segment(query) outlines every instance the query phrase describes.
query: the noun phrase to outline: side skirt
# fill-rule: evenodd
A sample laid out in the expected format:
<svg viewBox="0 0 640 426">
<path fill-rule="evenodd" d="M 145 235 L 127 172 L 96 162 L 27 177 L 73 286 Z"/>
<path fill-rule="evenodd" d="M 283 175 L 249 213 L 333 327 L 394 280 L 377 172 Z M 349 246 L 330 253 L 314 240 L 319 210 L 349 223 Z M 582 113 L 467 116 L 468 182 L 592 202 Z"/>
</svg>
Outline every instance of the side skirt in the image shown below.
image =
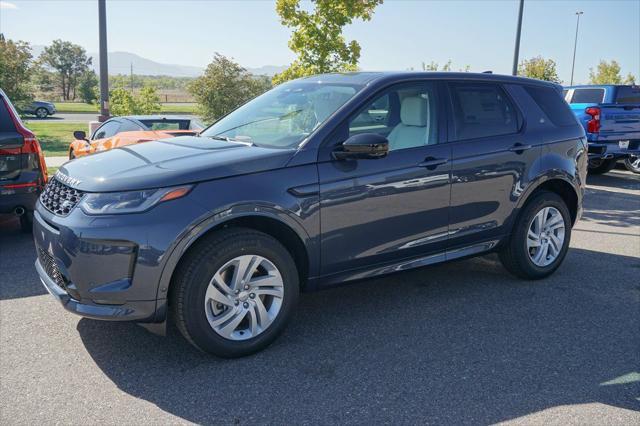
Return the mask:
<svg viewBox="0 0 640 426">
<path fill-rule="evenodd" d="M 407 259 L 392 264 L 378 265 L 371 268 L 352 270 L 341 272 L 326 276 L 309 278 L 304 290 L 312 291 L 340 285 L 352 281 L 366 279 L 389 274 L 426 266 L 461 258 L 474 256 L 489 252 L 497 247 L 501 240 L 500 238 L 452 249 L 422 257 Z"/>
</svg>

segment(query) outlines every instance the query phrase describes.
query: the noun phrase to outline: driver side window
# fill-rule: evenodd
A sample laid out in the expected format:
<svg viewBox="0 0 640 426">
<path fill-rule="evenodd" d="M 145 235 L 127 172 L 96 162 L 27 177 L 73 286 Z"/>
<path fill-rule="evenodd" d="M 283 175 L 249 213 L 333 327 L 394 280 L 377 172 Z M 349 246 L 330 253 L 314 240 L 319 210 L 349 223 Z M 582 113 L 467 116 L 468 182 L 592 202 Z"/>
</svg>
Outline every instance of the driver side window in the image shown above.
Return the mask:
<svg viewBox="0 0 640 426">
<path fill-rule="evenodd" d="M 117 132 L 121 124 L 117 121 L 108 121 L 96 130 L 96 131 L 92 137 L 92 140 L 108 138 L 114 136 Z"/>
<path fill-rule="evenodd" d="M 403 85 L 388 91 L 374 99 L 349 121 L 349 136 L 364 133 L 376 133 L 386 137 L 389 141 L 389 151 L 418 147 L 438 143 L 436 85 L 428 82 L 414 85 Z"/>
</svg>

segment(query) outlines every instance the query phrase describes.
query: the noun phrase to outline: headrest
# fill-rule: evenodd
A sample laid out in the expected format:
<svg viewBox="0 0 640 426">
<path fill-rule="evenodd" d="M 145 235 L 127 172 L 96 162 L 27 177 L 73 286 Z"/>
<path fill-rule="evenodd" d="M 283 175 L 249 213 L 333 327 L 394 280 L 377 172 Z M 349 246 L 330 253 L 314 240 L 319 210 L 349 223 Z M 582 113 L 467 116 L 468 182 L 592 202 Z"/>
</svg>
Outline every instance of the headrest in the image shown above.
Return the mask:
<svg viewBox="0 0 640 426">
<path fill-rule="evenodd" d="M 404 125 L 413 126 L 418 126 L 423 127 L 427 125 L 428 119 L 428 102 L 425 98 L 414 96 L 416 97 L 408 97 L 404 99 L 401 104 L 401 120 Z"/>
</svg>

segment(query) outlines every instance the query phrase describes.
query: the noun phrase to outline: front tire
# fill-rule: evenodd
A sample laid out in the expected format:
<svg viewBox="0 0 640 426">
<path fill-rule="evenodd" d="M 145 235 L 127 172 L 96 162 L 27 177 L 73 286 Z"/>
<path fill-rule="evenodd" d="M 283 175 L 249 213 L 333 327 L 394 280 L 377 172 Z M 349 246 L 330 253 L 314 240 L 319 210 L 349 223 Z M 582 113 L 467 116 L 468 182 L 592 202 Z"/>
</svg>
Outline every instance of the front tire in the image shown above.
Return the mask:
<svg viewBox="0 0 640 426">
<path fill-rule="evenodd" d="M 603 174 L 608 172 L 612 170 L 616 166 L 617 160 L 615 159 L 607 159 L 609 160 L 601 159 L 591 159 L 588 163 L 588 174 Z"/>
<path fill-rule="evenodd" d="M 637 174 L 640 174 L 640 156 L 635 156 L 631 155 L 625 159 L 624 163 L 626 168 L 630 171 Z"/>
<path fill-rule="evenodd" d="M 188 341 L 201 350 L 221 357 L 232 358 L 244 356 L 260 351 L 272 343 L 283 330 L 297 302 L 299 295 L 299 282 L 297 269 L 291 254 L 274 238 L 261 232 L 244 228 L 228 228 L 211 235 L 192 248 L 178 269 L 172 286 L 171 301 L 174 316 L 178 329 Z"/>
<path fill-rule="evenodd" d="M 48 117 L 49 113 L 46 108 L 42 108 L 42 107 L 36 109 L 35 113 L 37 117 L 43 119 Z"/>
<path fill-rule="evenodd" d="M 568 250 L 571 234 L 571 217 L 565 202 L 557 194 L 546 191 L 541 191 L 532 198 L 525 206 L 519 215 L 514 226 L 511 237 L 505 246 L 499 252 L 500 259 L 506 269 L 513 274 L 521 278 L 532 280 L 545 278 L 555 271 L 561 264 Z"/>
</svg>

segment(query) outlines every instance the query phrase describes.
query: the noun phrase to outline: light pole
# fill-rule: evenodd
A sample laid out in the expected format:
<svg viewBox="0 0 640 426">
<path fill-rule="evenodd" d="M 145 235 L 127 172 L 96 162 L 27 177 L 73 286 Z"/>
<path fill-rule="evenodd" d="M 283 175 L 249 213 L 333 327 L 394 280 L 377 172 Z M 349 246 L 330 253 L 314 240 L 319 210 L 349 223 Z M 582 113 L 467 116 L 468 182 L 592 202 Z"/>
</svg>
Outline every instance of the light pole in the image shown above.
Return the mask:
<svg viewBox="0 0 640 426">
<path fill-rule="evenodd" d="M 520 43 L 522 23 L 523 12 L 524 4 L 524 0 L 520 0 L 519 7 L 518 19 L 516 37 L 514 53 L 512 72 L 512 75 L 516 76 L 517 74 Z"/>
<path fill-rule="evenodd" d="M 109 106 L 108 68 L 107 57 L 107 40 L 106 17 L 106 0 L 98 0 L 99 24 L 99 46 L 100 78 L 100 114 L 99 121 L 102 122 L 106 121 L 110 117 Z"/>
<path fill-rule="evenodd" d="M 571 75 L 570 85 L 573 85 L 574 70 L 575 64 L 576 51 L 577 45 L 578 33 L 580 16 L 585 12 L 582 11 L 575 12 L 577 19 L 575 37 L 574 46 L 573 57 Z"/>
</svg>

